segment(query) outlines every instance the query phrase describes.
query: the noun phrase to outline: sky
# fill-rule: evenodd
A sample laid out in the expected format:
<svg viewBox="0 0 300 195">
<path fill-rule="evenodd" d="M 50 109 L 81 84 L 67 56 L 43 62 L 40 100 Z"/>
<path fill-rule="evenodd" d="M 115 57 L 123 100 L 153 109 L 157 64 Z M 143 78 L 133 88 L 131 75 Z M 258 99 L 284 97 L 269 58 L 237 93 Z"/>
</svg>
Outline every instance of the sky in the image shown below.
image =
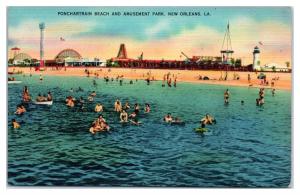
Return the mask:
<svg viewBox="0 0 300 195">
<path fill-rule="evenodd" d="M 44 22 L 46 26 L 44 46 L 45 50 L 45 59 L 53 59 L 62 49 L 71 48 L 79 52 L 83 57 L 90 58 L 96 57 L 105 60 L 116 56 L 121 43 L 125 44 L 129 58 L 137 58 L 143 52 L 144 59 L 170 59 L 183 60 L 182 51 L 189 56 L 219 56 L 228 22 L 230 28 L 232 49 L 235 51 L 233 57 L 242 59 L 244 65 L 251 64 L 253 48 L 258 45 L 261 51 L 260 57 L 261 64 L 272 63 L 284 64 L 291 61 L 292 49 L 292 36 L 293 18 L 292 9 L 288 7 L 8 7 L 8 56 L 12 56 L 10 49 L 15 46 L 21 48 L 21 52 L 28 53 L 31 57 L 39 59 L 39 44 L 40 38 L 39 23 Z M 149 16 L 123 16 L 124 12 L 149 12 Z M 58 12 L 92 12 L 92 15 L 59 15 Z M 109 16 L 95 16 L 94 12 L 108 12 Z M 188 16 L 184 14 L 199 12 L 202 16 Z M 177 12 L 178 16 L 169 16 L 168 12 Z M 162 11 L 165 15 L 152 15 Z M 121 16 L 111 14 L 114 12 L 120 12 Z"/>
</svg>

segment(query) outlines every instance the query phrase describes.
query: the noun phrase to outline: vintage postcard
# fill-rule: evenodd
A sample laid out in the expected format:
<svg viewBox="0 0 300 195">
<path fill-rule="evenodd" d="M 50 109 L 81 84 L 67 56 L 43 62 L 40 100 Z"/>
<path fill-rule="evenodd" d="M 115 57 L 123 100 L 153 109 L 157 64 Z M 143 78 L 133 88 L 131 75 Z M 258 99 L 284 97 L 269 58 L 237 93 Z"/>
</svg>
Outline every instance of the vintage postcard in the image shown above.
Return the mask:
<svg viewBox="0 0 300 195">
<path fill-rule="evenodd" d="M 7 182 L 9 186 L 159 187 L 289 187 L 291 182 L 291 139 L 292 73 L 293 65 L 292 56 L 293 12 L 291 7 L 7 7 L 8 127 L 7 131 L 8 143 Z"/>
</svg>

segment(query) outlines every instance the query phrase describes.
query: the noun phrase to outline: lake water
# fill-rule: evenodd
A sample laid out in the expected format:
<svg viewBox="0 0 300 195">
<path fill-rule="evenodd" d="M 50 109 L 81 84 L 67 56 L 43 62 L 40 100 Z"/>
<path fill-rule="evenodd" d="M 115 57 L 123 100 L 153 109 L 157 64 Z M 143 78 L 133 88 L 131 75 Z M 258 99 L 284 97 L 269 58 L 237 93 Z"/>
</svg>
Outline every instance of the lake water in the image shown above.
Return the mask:
<svg viewBox="0 0 300 195">
<path fill-rule="evenodd" d="M 153 82 L 149 86 L 143 81 L 135 82 L 131 85 L 125 80 L 122 87 L 115 81 L 107 84 L 101 79 L 97 79 L 97 88 L 92 83 L 93 78 L 79 77 L 63 77 L 45 76 L 45 81 L 39 82 L 38 76 L 28 77 L 17 76 L 23 83 L 8 86 L 8 184 L 15 186 L 149 186 L 235 187 L 288 187 L 291 177 L 291 91 L 278 90 L 273 98 L 270 90 L 266 90 L 264 107 L 256 107 L 255 100 L 258 96 L 258 89 L 253 88 L 229 87 L 213 85 L 178 83 L 177 88 L 161 88 L 161 82 Z M 137 102 L 142 106 L 146 103 L 151 104 L 151 113 L 139 115 L 142 126 L 125 125 L 119 124 L 119 116 L 112 110 L 115 99 L 119 99 L 124 103 L 127 99 L 131 105 Z M 21 95 L 24 85 L 28 85 L 31 97 L 36 97 L 38 93 L 46 94 L 50 90 L 55 98 L 52 106 L 39 106 L 31 104 L 27 105 L 27 112 L 22 116 L 17 116 L 13 114 L 21 100 Z M 110 132 L 93 135 L 89 134 L 89 128 L 92 122 L 97 118 L 98 114 L 93 112 L 96 102 L 103 104 L 105 108 L 103 115 L 112 128 Z M 79 107 L 67 108 L 64 102 L 66 96 L 71 95 L 77 98 L 81 96 L 86 99 L 89 93 L 94 90 L 98 92 L 95 101 L 86 105 L 88 111 L 82 112 Z M 216 125 L 208 126 L 209 132 L 204 135 L 196 132 L 192 129 L 199 126 L 199 121 L 208 112 L 218 120 Z M 162 117 L 169 112 L 185 121 L 185 126 L 168 125 L 163 123 Z M 226 106 L 223 101 L 223 93 L 227 87 L 231 93 L 230 104 Z M 12 117 L 21 123 L 21 128 L 16 130 L 12 129 L 10 123 Z M 69 92 L 70 87 L 76 89 L 81 86 L 84 92 Z M 246 103 L 241 106 L 241 99 Z"/>
</svg>

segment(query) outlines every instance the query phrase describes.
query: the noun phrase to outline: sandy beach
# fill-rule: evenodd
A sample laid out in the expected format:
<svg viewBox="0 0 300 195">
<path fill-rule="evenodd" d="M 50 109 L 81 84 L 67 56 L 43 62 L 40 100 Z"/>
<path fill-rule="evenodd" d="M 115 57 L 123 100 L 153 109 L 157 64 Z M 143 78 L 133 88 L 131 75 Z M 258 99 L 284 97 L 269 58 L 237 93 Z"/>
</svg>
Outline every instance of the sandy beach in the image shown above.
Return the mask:
<svg viewBox="0 0 300 195">
<path fill-rule="evenodd" d="M 268 72 L 263 72 L 266 76 L 266 81 L 270 84 L 266 85 L 262 85 L 262 81 L 256 77 L 260 74 L 259 73 L 251 72 L 235 72 L 231 71 L 227 73 L 227 80 L 220 80 L 220 78 L 225 78 L 226 72 L 224 71 L 216 71 L 194 70 L 179 70 L 157 69 L 142 69 L 120 68 L 93 67 L 89 68 L 81 67 L 72 67 L 60 68 L 58 71 L 56 68 L 48 67 L 42 71 L 37 71 L 33 68 L 25 67 L 9 67 L 7 72 L 20 72 L 20 71 L 24 74 L 37 74 L 59 76 L 87 76 L 85 70 L 87 69 L 90 73 L 90 77 L 94 77 L 98 75 L 100 79 L 106 76 L 111 77 L 123 76 L 123 78 L 128 79 L 145 79 L 149 77 L 155 80 L 163 80 L 164 76 L 169 73 L 172 79 L 177 78 L 177 83 L 184 82 L 202 83 L 209 84 L 222 85 L 233 86 L 256 87 L 273 88 L 277 89 L 292 90 L 292 73 Z M 206 76 L 210 80 L 199 80 L 200 75 L 202 78 Z M 248 74 L 250 74 L 251 79 L 249 83 L 248 79 Z M 274 87 L 270 86 L 273 81 L 274 83 Z M 234 77 L 239 77 L 239 79 L 234 79 Z"/>
</svg>

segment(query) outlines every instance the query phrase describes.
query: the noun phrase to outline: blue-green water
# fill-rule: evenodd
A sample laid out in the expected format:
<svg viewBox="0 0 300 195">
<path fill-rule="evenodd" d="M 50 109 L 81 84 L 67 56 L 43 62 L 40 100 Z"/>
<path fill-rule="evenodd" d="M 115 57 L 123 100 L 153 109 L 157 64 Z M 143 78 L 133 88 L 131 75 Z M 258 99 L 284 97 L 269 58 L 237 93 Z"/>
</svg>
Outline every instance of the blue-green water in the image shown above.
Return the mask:
<svg viewBox="0 0 300 195">
<path fill-rule="evenodd" d="M 153 82 L 149 86 L 143 81 L 139 81 L 130 86 L 126 80 L 121 87 L 117 81 L 106 84 L 101 78 L 97 80 L 97 88 L 92 85 L 93 78 L 75 77 L 54 77 L 46 76 L 44 82 L 39 82 L 38 77 L 19 77 L 23 84 L 8 85 L 8 184 L 19 186 L 53 186 L 183 186 L 206 187 L 286 187 L 290 184 L 291 172 L 291 92 L 278 90 L 273 98 L 270 91 L 266 90 L 265 104 L 262 108 L 255 105 L 255 100 L 258 96 L 258 89 L 234 87 L 229 87 L 231 95 L 229 106 L 225 106 L 223 100 L 223 93 L 227 87 L 211 85 L 179 83 L 177 88 L 161 88 L 161 82 Z M 142 126 L 134 126 L 130 125 L 122 126 L 119 122 L 119 117 L 113 110 L 113 103 L 118 98 L 124 103 L 127 99 L 132 105 L 137 102 L 141 105 L 149 102 L 151 106 L 151 113 L 139 116 Z M 31 94 L 34 98 L 39 93 L 46 93 L 49 89 L 55 98 L 52 106 L 40 106 L 29 104 L 26 113 L 22 116 L 13 115 L 17 104 L 21 103 L 21 94 L 24 85 L 28 86 Z M 93 112 L 96 102 L 104 104 L 105 110 L 103 114 L 112 129 L 110 132 L 91 135 L 88 130 L 91 124 L 99 114 Z M 66 108 L 64 101 L 66 96 L 71 95 L 78 98 L 82 96 L 86 99 L 88 95 L 93 89 L 97 92 L 95 102 L 87 104 L 87 111 L 82 113 L 78 107 Z M 199 125 L 199 120 L 208 112 L 217 118 L 217 124 L 209 127 L 209 133 L 202 135 L 197 133 L 192 129 Z M 185 121 L 185 126 L 174 126 L 163 124 L 162 117 L 169 112 Z M 12 117 L 21 122 L 21 129 L 12 130 L 10 123 Z M 84 92 L 69 92 L 70 87 L 76 89 L 80 86 L 84 88 Z M 244 105 L 240 104 L 241 99 L 245 101 Z"/>
</svg>

